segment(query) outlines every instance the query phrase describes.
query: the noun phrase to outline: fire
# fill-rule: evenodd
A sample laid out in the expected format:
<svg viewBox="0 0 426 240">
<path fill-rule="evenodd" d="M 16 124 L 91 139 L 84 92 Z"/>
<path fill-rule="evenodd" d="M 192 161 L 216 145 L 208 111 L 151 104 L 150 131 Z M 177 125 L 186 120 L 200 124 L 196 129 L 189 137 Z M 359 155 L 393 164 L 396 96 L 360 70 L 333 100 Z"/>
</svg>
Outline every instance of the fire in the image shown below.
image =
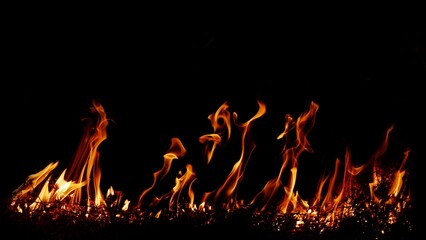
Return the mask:
<svg viewBox="0 0 426 240">
<path fill-rule="evenodd" d="M 15 191 L 14 200 L 24 199 L 27 193 L 32 193 L 35 188 L 37 188 L 40 183 L 45 182 L 34 202 L 30 206 L 38 205 L 41 202 L 48 203 L 54 201 L 64 201 L 70 203 L 80 203 L 83 195 L 83 186 L 86 190 L 86 205 L 90 208 L 93 200 L 94 206 L 98 207 L 105 204 L 104 198 L 100 188 L 100 182 L 101 174 L 99 160 L 100 155 L 98 149 L 99 145 L 107 138 L 106 129 L 108 122 L 103 106 L 98 101 L 94 101 L 91 110 L 98 118 L 94 124 L 91 119 L 87 119 L 88 123 L 85 128 L 84 133 L 74 158 L 69 172 L 65 169 L 55 183 L 51 186 L 49 185 L 51 177 L 50 173 L 57 167 L 58 163 L 51 163 L 40 172 L 29 176 L 26 182 Z M 47 181 L 43 180 L 47 177 Z"/>
<path fill-rule="evenodd" d="M 251 118 L 251 119 L 244 123 L 239 123 L 237 119 L 237 115 L 238 114 L 234 113 L 233 117 L 234 123 L 239 127 L 242 136 L 241 141 L 242 150 L 241 153 L 240 158 L 234 165 L 230 173 L 223 184 L 218 190 L 215 196 L 216 201 L 223 193 L 226 199 L 226 203 L 229 208 L 233 206 L 239 208 L 240 206 L 238 202 L 237 193 L 237 189 L 239 184 L 243 177 L 244 171 L 249 159 L 251 154 L 255 147 L 255 144 L 251 141 L 246 141 L 247 134 L 250 130 L 250 127 L 253 121 L 262 116 L 266 111 L 265 105 L 262 102 L 258 101 L 259 109 L 255 116 Z"/>
<path fill-rule="evenodd" d="M 381 215 L 384 219 L 376 220 L 381 223 L 395 224 L 410 204 L 410 190 L 407 185 L 408 173 L 405 167 L 410 152 L 409 148 L 404 152 L 399 167 L 394 171 L 384 168 L 381 162 L 389 144 L 389 137 L 395 126 L 390 126 L 386 132 L 382 144 L 367 162 L 358 166 L 353 164 L 351 150 L 347 148 L 343 159 L 337 157 L 332 172 L 324 173 L 317 183 L 316 194 L 312 196 L 300 196 L 297 188 L 299 159 L 302 153 L 314 154 L 314 149 L 308 140 L 308 136 L 315 124 L 319 105 L 312 101 L 306 111 L 296 118 L 286 113 L 283 131 L 277 135 L 276 140 L 283 143 L 280 158 L 282 162 L 276 176 L 266 182 L 263 188 L 251 199 L 243 199 L 240 194 L 240 187 L 246 176 L 244 174 L 256 145 L 250 135 L 253 124 L 261 119 L 266 112 L 266 104 L 258 100 L 258 110 L 251 118 L 244 122 L 239 119 L 237 113 L 229 111 L 229 103 L 225 102 L 213 113 L 208 116 L 214 132 L 200 136 L 198 140 L 204 150 L 204 167 L 208 167 L 211 162 L 216 160 L 215 155 L 217 149 L 224 146 L 237 133 L 241 151 L 233 166 L 218 188 L 211 191 L 201 192 L 195 187 L 200 180 L 198 176 L 199 170 L 189 163 L 175 175 L 175 185 L 170 187 L 170 191 L 158 196 L 155 190 L 167 175 L 172 174 L 171 167 L 174 162 L 186 157 L 187 150 L 181 140 L 176 137 L 171 138 L 171 145 L 164 155 L 162 168 L 153 173 L 152 184 L 140 193 L 138 201 L 133 204 L 128 198 L 123 201 L 123 193 L 110 187 L 105 195 L 101 192 L 100 144 L 107 139 L 107 128 L 109 121 L 101 103 L 93 100 L 91 109 L 95 116 L 87 120 L 81 141 L 69 168 L 64 170 L 56 177 L 53 170 L 57 168 L 58 162 L 48 164 L 44 169 L 27 177 L 26 181 L 13 192 L 10 207 L 14 212 L 34 214 L 66 214 L 65 209 L 75 213 L 76 217 L 84 216 L 95 221 L 111 222 L 112 219 L 131 222 L 140 222 L 151 217 L 157 219 L 165 215 L 200 214 L 206 218 L 205 225 L 214 222 L 210 214 L 221 212 L 231 213 L 240 210 L 253 211 L 253 221 L 262 216 L 279 229 L 287 227 L 286 221 L 292 218 L 291 228 L 303 228 L 309 225 L 311 229 L 329 229 L 338 228 L 340 223 L 346 219 L 365 218 L 365 214 L 374 219 L 374 216 Z M 235 126 L 240 132 L 231 131 Z M 384 225 L 382 231 L 386 231 L 388 226 Z M 363 177 L 370 174 L 368 178 Z"/>
<path fill-rule="evenodd" d="M 312 150 L 306 137 L 307 133 L 311 130 L 315 121 L 315 114 L 319 107 L 316 103 L 312 102 L 311 103 L 309 111 L 301 115 L 296 122 L 288 113 L 286 116 L 286 120 L 284 130 L 276 139 L 281 139 L 285 137 L 294 130 L 296 131 L 296 138 L 294 143 L 291 143 L 291 138 L 287 138 L 287 142 L 285 142 L 283 150 L 282 149 L 283 163 L 277 177 L 269 181 L 261 192 L 253 199 L 252 204 L 254 204 L 258 197 L 262 197 L 264 200 L 267 199 L 265 204 L 262 206 L 261 211 L 264 211 L 271 203 L 272 198 L 274 198 L 278 190 L 282 188 L 286 194 L 279 204 L 278 208 L 279 212 L 286 213 L 290 202 L 293 201 L 294 193 L 294 189 L 297 173 L 297 162 L 300 154 L 304 151 L 312 152 Z M 282 180 L 284 172 L 288 164 L 290 164 L 290 179 L 287 186 L 283 186 Z M 297 208 L 297 205 L 292 207 Z"/>
<path fill-rule="evenodd" d="M 154 176 L 154 180 L 151 186 L 147 189 L 142 192 L 139 198 L 139 201 L 138 205 L 141 206 L 145 197 L 149 191 L 150 192 L 156 185 L 157 181 L 161 181 L 164 177 L 166 175 L 167 175 L 171 167 L 172 161 L 179 158 L 180 157 L 185 155 L 186 151 L 181 141 L 177 138 L 172 138 L 172 145 L 171 145 L 169 150 L 164 156 L 164 164 L 162 168 L 153 174 Z M 150 205 L 151 207 L 157 204 L 161 199 L 156 198 L 155 201 L 151 202 Z M 168 198 L 167 194 L 160 198 Z"/>
</svg>

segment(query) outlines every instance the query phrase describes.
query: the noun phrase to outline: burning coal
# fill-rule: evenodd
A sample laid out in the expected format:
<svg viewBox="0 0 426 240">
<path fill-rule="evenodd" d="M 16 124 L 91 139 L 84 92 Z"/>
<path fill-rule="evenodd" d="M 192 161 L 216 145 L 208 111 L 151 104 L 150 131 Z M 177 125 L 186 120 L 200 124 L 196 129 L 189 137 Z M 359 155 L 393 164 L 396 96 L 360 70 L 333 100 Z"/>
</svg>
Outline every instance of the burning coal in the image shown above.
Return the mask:
<svg viewBox="0 0 426 240">
<path fill-rule="evenodd" d="M 163 166 L 153 173 L 151 185 L 141 192 L 138 199 L 125 199 L 123 192 L 115 190 L 112 186 L 105 192 L 101 191 L 101 184 L 100 152 L 98 148 L 107 138 L 107 129 L 109 122 L 103 107 L 98 101 L 94 101 L 90 109 L 94 113 L 94 118 L 86 118 L 87 123 L 80 143 L 69 168 L 56 172 L 58 162 L 52 162 L 43 169 L 27 177 L 24 183 L 14 191 L 8 208 L 14 216 L 28 220 L 50 219 L 51 222 L 60 219 L 75 223 L 86 222 L 108 225 L 112 223 L 133 224 L 140 226 L 154 223 L 175 222 L 183 221 L 194 225 L 209 226 L 241 217 L 253 227 L 288 234 L 308 233 L 321 234 L 338 231 L 351 224 L 378 237 L 392 233 L 395 226 L 402 227 L 408 232 L 412 230 L 411 221 L 412 202 L 409 184 L 409 175 L 406 164 L 410 156 L 410 149 L 405 149 L 397 166 L 393 166 L 387 163 L 385 158 L 394 126 L 390 126 L 385 133 L 383 142 L 367 162 L 359 165 L 353 163 L 350 149 L 348 147 L 344 156 L 336 159 L 333 170 L 324 174 L 317 184 L 315 196 L 301 196 L 296 188 L 298 179 L 298 168 L 300 156 L 305 153 L 313 153 L 314 149 L 308 140 L 308 135 L 314 126 L 319 105 L 312 101 L 307 110 L 296 118 L 287 113 L 282 132 L 277 134 L 276 141 L 283 142 L 280 157 L 282 163 L 275 176 L 264 184 L 262 189 L 250 199 L 243 199 L 241 192 L 241 184 L 246 180 L 245 171 L 257 146 L 250 136 L 252 125 L 266 113 L 266 105 L 258 99 L 258 110 L 248 121 L 242 121 L 236 112 L 230 112 L 228 102 L 224 103 L 208 117 L 213 128 L 212 132 L 199 137 L 199 143 L 203 150 L 203 167 L 208 168 L 211 163 L 217 161 L 216 150 L 224 148 L 234 135 L 238 136 L 239 155 L 228 174 L 217 188 L 202 192 L 197 186 L 201 180 L 198 174 L 203 171 L 189 163 L 177 173 L 171 172 L 173 163 L 186 156 L 187 150 L 180 138 L 172 137 L 170 147 L 163 157 Z M 160 193 L 157 188 L 164 183 L 163 179 L 171 174 L 175 177 L 175 185 L 170 187 L 168 191 Z"/>
</svg>

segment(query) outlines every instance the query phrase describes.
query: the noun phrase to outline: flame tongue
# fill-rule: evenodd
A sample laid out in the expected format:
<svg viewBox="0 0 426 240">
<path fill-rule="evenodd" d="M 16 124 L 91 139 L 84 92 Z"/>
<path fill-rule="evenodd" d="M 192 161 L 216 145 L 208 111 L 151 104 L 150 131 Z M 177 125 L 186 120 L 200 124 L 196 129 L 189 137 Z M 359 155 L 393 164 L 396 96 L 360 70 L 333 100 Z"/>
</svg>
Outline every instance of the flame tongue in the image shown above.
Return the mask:
<svg viewBox="0 0 426 240">
<path fill-rule="evenodd" d="M 172 142 L 170 147 L 168 151 L 164 156 L 164 163 L 162 168 L 153 174 L 154 178 L 152 185 L 150 187 L 143 191 L 139 197 L 138 207 L 139 207 L 143 204 L 147 194 L 158 184 L 156 183 L 160 181 L 168 174 L 172 164 L 172 161 L 184 156 L 186 154 L 186 150 L 183 145 L 179 138 L 172 138 Z M 168 197 L 169 193 L 165 195 L 161 198 L 165 198 Z M 151 202 L 151 206 L 156 205 L 155 202 Z M 160 201 L 156 201 L 157 204 Z"/>
<path fill-rule="evenodd" d="M 244 169 L 247 164 L 251 154 L 254 149 L 256 145 L 249 139 L 247 139 L 247 135 L 250 129 L 252 122 L 266 113 L 266 109 L 265 105 L 262 101 L 258 101 L 259 108 L 257 113 L 251 119 L 244 123 L 237 123 L 237 115 L 238 114 L 234 113 L 234 121 L 241 131 L 241 145 L 242 149 L 241 153 L 240 158 L 234 165 L 231 172 L 226 179 L 222 186 L 218 190 L 215 196 L 215 201 L 218 201 L 219 197 L 223 194 L 225 198 L 225 203 L 227 204 L 228 208 L 233 206 L 239 209 L 239 200 L 237 197 L 236 192 L 237 188 L 241 181 L 244 173 Z"/>
<path fill-rule="evenodd" d="M 27 180 L 13 192 L 14 198 L 12 198 L 16 201 L 17 200 L 24 199 L 26 198 L 28 194 L 32 193 L 32 191 L 50 175 L 51 171 L 52 171 L 58 166 L 59 162 L 54 162 L 56 163 L 50 163 L 42 170 L 37 173 L 31 175 L 27 177 Z"/>
<path fill-rule="evenodd" d="M 68 175 L 67 173 L 66 178 L 73 180 L 79 183 L 83 183 L 86 182 L 86 189 L 87 205 L 91 205 L 91 198 L 94 198 L 94 202 L 96 206 L 100 206 L 101 204 L 105 204 L 103 196 L 100 189 L 101 171 L 99 161 L 99 146 L 107 137 L 107 133 L 106 129 L 108 124 L 108 119 L 106 118 L 106 114 L 102 105 L 98 102 L 94 100 L 91 110 L 99 118 L 93 123 L 90 119 L 86 119 L 90 122 L 86 126 L 84 133 L 79 145 Z M 77 188 L 73 196 L 72 201 L 75 203 L 80 203 L 82 195 L 82 188 Z"/>
<path fill-rule="evenodd" d="M 262 191 L 255 196 L 251 203 L 256 204 L 258 200 L 263 201 L 264 205 L 260 208 L 261 212 L 270 207 L 271 204 L 276 202 L 272 198 L 276 198 L 280 188 L 283 188 L 285 195 L 278 207 L 279 211 L 286 214 L 290 202 L 294 196 L 294 187 L 296 182 L 298 159 L 300 154 L 304 151 L 312 152 L 312 150 L 308 141 L 307 140 L 307 135 L 314 125 L 316 113 L 318 110 L 318 105 L 312 101 L 311 103 L 309 111 L 301 115 L 296 121 L 288 114 L 286 115 L 286 119 L 284 131 L 276 138 L 279 139 L 286 137 L 286 141 L 282 150 L 283 162 L 277 177 L 269 181 L 265 186 Z M 283 186 L 282 180 L 284 172 L 288 164 L 290 164 L 290 178 L 287 186 Z M 293 144 L 291 141 L 291 137 L 289 134 L 294 130 L 296 138 Z"/>
</svg>

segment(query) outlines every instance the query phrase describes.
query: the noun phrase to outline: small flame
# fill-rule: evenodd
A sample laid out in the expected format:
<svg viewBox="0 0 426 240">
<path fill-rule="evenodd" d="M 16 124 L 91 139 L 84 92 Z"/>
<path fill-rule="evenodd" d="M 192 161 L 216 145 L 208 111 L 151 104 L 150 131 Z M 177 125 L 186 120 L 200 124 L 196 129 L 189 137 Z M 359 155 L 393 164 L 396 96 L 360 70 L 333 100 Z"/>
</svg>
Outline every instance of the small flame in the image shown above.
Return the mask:
<svg viewBox="0 0 426 240">
<path fill-rule="evenodd" d="M 174 188 L 173 186 L 173 193 L 170 200 L 169 206 L 172 207 L 173 205 L 178 203 L 180 198 L 181 193 L 184 189 L 185 186 L 190 186 L 195 179 L 195 174 L 192 169 L 192 165 L 188 164 L 186 166 L 186 173 L 179 178 L 176 178 L 176 184 Z M 190 199 L 190 205 L 192 205 L 194 200 L 193 192 L 189 190 L 188 195 Z"/>
<path fill-rule="evenodd" d="M 186 154 L 186 150 L 183 145 L 179 138 L 172 138 L 171 141 L 171 145 L 168 151 L 164 156 L 164 163 L 162 168 L 153 174 L 154 180 L 151 186 L 142 192 L 139 198 L 139 202 L 138 205 L 139 207 L 143 203 L 144 199 L 151 190 L 156 186 L 157 182 L 157 181 L 161 181 L 168 173 L 171 167 L 172 161 L 178 159 L 178 158 L 183 156 Z M 152 204 L 156 205 L 153 201 Z"/>
<path fill-rule="evenodd" d="M 403 168 L 408 158 L 410 150 L 406 150 L 404 153 L 404 158 L 400 166 L 400 167 L 395 174 L 394 180 L 391 187 L 389 191 L 389 195 L 395 197 L 397 197 L 401 189 L 404 185 L 402 184 L 404 183 L 403 179 L 405 175 L 406 172 Z"/>
<path fill-rule="evenodd" d="M 228 102 L 224 102 L 218 109 L 216 112 L 209 115 L 208 118 L 210 121 L 214 131 L 212 134 L 208 134 L 204 135 L 199 138 L 200 143 L 205 144 L 205 151 L 207 164 L 209 164 L 213 156 L 215 150 L 218 144 L 222 143 L 222 136 L 226 134 L 226 140 L 229 140 L 231 136 L 231 124 L 229 108 Z"/>
<path fill-rule="evenodd" d="M 27 197 L 27 194 L 31 193 L 34 189 L 48 177 L 51 172 L 52 171 L 58 166 L 59 162 L 54 162 L 56 163 L 50 163 L 43 169 L 37 173 L 29 175 L 24 183 L 20 186 L 13 192 L 14 196 L 14 200 L 23 199 Z"/>
</svg>

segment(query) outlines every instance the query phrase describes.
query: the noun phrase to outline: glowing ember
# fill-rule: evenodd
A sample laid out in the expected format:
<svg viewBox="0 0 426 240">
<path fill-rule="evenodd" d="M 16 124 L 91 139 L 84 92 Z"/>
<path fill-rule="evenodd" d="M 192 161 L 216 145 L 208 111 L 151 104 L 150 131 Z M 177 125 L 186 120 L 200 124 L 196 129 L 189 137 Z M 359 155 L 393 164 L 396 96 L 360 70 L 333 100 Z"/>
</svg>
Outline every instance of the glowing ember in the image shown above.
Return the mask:
<svg viewBox="0 0 426 240">
<path fill-rule="evenodd" d="M 170 191 L 158 196 L 156 189 L 170 172 L 173 162 L 185 157 L 187 150 L 179 138 L 172 138 L 169 150 L 164 155 L 164 166 L 153 174 L 152 184 L 142 192 L 136 202 L 123 198 L 123 193 L 110 187 L 104 197 L 100 188 L 101 176 L 98 147 L 107 137 L 106 133 L 108 122 L 104 109 L 99 102 L 93 101 L 92 111 L 98 118 L 88 120 L 85 131 L 69 169 L 64 169 L 58 177 L 54 175 L 58 162 L 48 164 L 43 170 L 29 176 L 26 181 L 13 192 L 9 208 L 16 216 L 21 216 L 27 219 L 49 219 L 53 221 L 65 218 L 72 222 L 95 222 L 101 224 L 121 223 L 143 225 L 159 222 L 184 222 L 200 226 L 209 226 L 233 219 L 244 219 L 250 226 L 286 234 L 310 233 L 326 235 L 330 232 L 337 232 L 352 226 L 360 227 L 365 231 L 378 236 L 390 233 L 395 226 L 404 226 L 409 233 L 412 229 L 410 218 L 412 204 L 408 180 L 408 173 L 404 166 L 409 158 L 410 149 L 405 151 L 399 165 L 394 168 L 382 163 L 389 144 L 389 137 L 395 127 L 389 126 L 381 145 L 367 162 L 358 166 L 353 164 L 350 149 L 346 148 L 346 153 L 343 159 L 336 159 L 333 171 L 325 174 L 318 183 L 315 196 L 300 196 L 296 188 L 298 179 L 298 161 L 302 153 L 313 153 L 313 149 L 308 140 L 308 135 L 314 126 L 319 105 L 312 101 L 308 110 L 296 118 L 286 114 L 284 129 L 277 137 L 277 141 L 283 141 L 281 155 L 282 163 L 275 177 L 266 182 L 261 190 L 251 199 L 240 198 L 240 185 L 246 179 L 245 170 L 256 147 L 249 134 L 253 123 L 262 117 L 266 112 L 266 105 L 258 99 L 258 112 L 246 122 L 240 122 L 237 113 L 230 114 L 227 102 L 223 103 L 216 112 L 208 116 L 214 131 L 199 137 L 199 141 L 204 149 L 205 168 L 215 160 L 216 149 L 224 147 L 234 134 L 234 126 L 238 129 L 240 154 L 229 173 L 218 188 L 211 191 L 200 192 L 196 186 L 199 180 L 196 169 L 189 163 L 176 174 L 174 186 L 170 186 Z"/>
</svg>

